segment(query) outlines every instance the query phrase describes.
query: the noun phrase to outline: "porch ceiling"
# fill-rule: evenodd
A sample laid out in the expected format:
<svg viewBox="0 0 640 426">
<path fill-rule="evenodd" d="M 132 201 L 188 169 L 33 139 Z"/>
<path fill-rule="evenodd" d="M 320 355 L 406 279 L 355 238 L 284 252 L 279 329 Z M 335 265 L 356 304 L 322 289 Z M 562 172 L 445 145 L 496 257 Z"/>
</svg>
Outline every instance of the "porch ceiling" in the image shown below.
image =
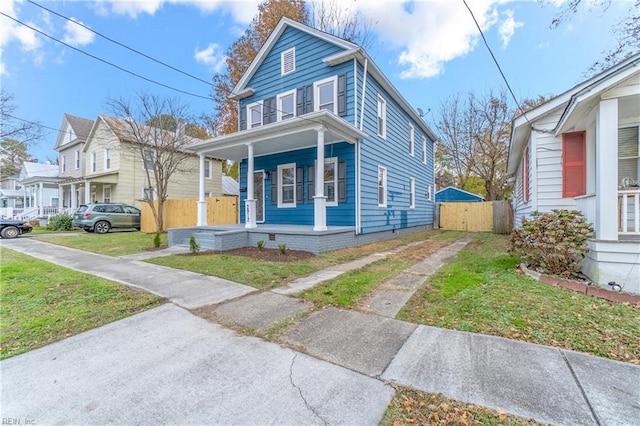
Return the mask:
<svg viewBox="0 0 640 426">
<path fill-rule="evenodd" d="M 367 135 L 342 119 L 327 111 L 319 111 L 299 117 L 219 137 L 191 145 L 190 149 L 196 153 L 220 157 L 235 161 L 239 161 L 247 157 L 247 144 L 252 143 L 254 147 L 254 155 L 259 156 L 317 146 L 317 130 L 325 128 L 324 138 L 325 144 L 345 141 L 349 143 L 354 143 Z"/>
</svg>

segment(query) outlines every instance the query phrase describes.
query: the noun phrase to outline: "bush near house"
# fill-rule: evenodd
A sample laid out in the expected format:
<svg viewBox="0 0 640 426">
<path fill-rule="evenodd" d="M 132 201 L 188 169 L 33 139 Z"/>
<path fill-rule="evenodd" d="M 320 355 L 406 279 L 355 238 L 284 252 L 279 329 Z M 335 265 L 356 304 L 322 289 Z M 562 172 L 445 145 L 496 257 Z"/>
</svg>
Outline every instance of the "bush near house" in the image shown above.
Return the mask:
<svg viewBox="0 0 640 426">
<path fill-rule="evenodd" d="M 512 231 L 510 243 L 509 252 L 518 255 L 522 261 L 534 268 L 546 273 L 556 275 L 568 277 L 574 276 L 580 270 L 580 263 L 588 249 L 586 241 L 593 232 L 592 226 L 588 224 L 580 212 L 575 210 L 554 210 L 550 213 L 541 214 L 537 212 L 533 212 L 531 220 L 524 220 L 521 227 Z"/>
<path fill-rule="evenodd" d="M 59 214 L 52 216 L 49 220 L 46 227 L 47 230 L 56 231 L 70 231 L 73 227 L 72 223 L 73 219 L 72 215 L 65 213 L 59 213 Z"/>
</svg>

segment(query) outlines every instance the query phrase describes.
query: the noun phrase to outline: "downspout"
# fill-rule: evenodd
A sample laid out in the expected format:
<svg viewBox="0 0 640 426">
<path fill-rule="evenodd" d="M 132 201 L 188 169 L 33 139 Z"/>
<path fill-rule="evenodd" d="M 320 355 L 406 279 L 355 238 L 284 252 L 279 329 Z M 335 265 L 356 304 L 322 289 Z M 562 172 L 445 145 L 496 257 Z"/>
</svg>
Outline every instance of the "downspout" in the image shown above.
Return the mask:
<svg viewBox="0 0 640 426">
<path fill-rule="evenodd" d="M 358 85 L 357 61 L 357 60 L 354 56 L 353 63 L 354 61 L 354 127 L 358 127 L 358 109 L 357 105 L 358 91 L 357 85 Z"/>
<path fill-rule="evenodd" d="M 360 148 L 361 140 L 358 140 L 356 144 L 356 221 L 356 235 L 361 233 L 361 181 L 361 159 Z M 363 73 L 363 84 L 360 114 L 360 122 L 359 129 L 363 131 L 363 123 L 365 107 L 366 88 L 368 73 L 368 58 L 365 57 L 365 61 Z"/>
<path fill-rule="evenodd" d="M 356 203 L 355 208 L 355 222 L 356 228 L 355 233 L 357 236 L 360 232 L 360 204 L 359 202 L 360 192 L 359 188 L 360 184 L 360 174 L 359 151 L 360 142 L 358 138 L 355 144 L 355 179 L 356 183 L 355 188 Z M 357 104 L 358 92 L 358 72 L 357 59 L 355 56 L 353 60 L 354 64 L 354 127 L 357 127 L 358 123 L 358 108 Z"/>
</svg>

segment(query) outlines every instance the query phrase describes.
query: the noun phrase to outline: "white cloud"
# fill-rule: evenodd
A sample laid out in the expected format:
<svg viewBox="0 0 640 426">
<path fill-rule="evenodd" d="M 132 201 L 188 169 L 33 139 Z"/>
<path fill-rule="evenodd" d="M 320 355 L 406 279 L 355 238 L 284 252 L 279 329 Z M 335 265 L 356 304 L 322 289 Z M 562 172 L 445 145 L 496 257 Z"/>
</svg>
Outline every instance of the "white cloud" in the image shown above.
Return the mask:
<svg viewBox="0 0 640 426">
<path fill-rule="evenodd" d="M 140 14 L 145 13 L 150 15 L 154 15 L 156 11 L 161 8 L 163 1 L 161 0 L 111 0 L 111 8 L 113 13 L 121 15 L 127 15 L 135 19 Z"/>
<path fill-rule="evenodd" d="M 63 41 L 73 46 L 81 46 L 89 44 L 93 42 L 95 34 L 94 33 L 79 25 L 76 23 L 84 24 L 72 17 L 71 18 L 69 18 L 73 21 L 67 21 L 65 25 L 65 33 Z"/>
<path fill-rule="evenodd" d="M 198 63 L 202 63 L 210 67 L 211 70 L 216 73 L 220 72 L 225 65 L 225 57 L 220 46 L 215 43 L 210 43 L 205 49 L 195 52 L 194 57 Z"/>
<path fill-rule="evenodd" d="M 134 19 L 143 14 L 154 15 L 165 3 L 172 4 L 180 4 L 193 6 L 205 13 L 212 13 L 221 10 L 231 15 L 234 20 L 239 23 L 246 24 L 250 22 L 257 13 L 257 6 L 262 0 L 153 0 L 110 0 L 111 8 L 111 12 L 120 15 L 127 15 Z M 96 6 L 96 12 L 104 16 L 109 13 L 102 3 Z"/>
<path fill-rule="evenodd" d="M 442 73 L 445 63 L 459 57 L 463 57 L 474 49 L 480 36 L 477 28 L 468 10 L 462 2 L 447 0 L 417 1 L 411 2 L 408 8 L 406 2 L 383 0 L 370 0 L 365 2 L 356 2 L 355 6 L 365 18 L 372 21 L 379 40 L 383 41 L 395 49 L 401 49 L 396 61 L 405 68 L 401 74 L 401 78 L 429 78 Z M 510 0 L 477 0 L 469 3 L 482 31 L 488 31 L 501 22 L 498 7 Z M 512 14 L 514 32 L 519 27 Z M 505 25 L 505 31 L 509 30 L 509 24 Z"/>
<path fill-rule="evenodd" d="M 503 15 L 505 17 L 498 30 L 503 43 L 503 48 L 507 47 L 509 43 L 511 38 L 514 34 L 515 30 L 523 26 L 524 24 L 523 22 L 519 22 L 514 19 L 514 11 L 510 9 L 504 12 Z"/>
</svg>

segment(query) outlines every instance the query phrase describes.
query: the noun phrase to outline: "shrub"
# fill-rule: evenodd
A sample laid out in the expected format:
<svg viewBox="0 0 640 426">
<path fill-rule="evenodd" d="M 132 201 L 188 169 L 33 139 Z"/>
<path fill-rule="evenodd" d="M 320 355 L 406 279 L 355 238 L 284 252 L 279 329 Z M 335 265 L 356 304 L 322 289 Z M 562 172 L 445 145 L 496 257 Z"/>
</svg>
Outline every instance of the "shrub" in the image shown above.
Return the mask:
<svg viewBox="0 0 640 426">
<path fill-rule="evenodd" d="M 47 224 L 46 229 L 56 231 L 67 231 L 71 230 L 73 226 L 72 223 L 73 219 L 72 215 L 64 213 L 60 213 L 49 218 L 49 220 Z"/>
<path fill-rule="evenodd" d="M 523 220 L 521 228 L 514 230 L 511 235 L 509 251 L 520 256 L 521 260 L 529 265 L 546 273 L 562 276 L 573 276 L 579 271 L 580 263 L 588 249 L 586 242 L 593 231 L 592 226 L 586 223 L 585 219 L 578 210 L 554 210 L 550 213 L 541 214 L 534 211 L 531 220 Z"/>
<path fill-rule="evenodd" d="M 280 243 L 278 246 L 279 250 L 281 254 L 286 254 L 286 252 L 287 248 L 285 243 Z"/>
<path fill-rule="evenodd" d="M 200 250 L 200 246 L 197 242 L 194 236 L 191 236 L 190 239 L 189 243 L 190 247 L 190 252 L 193 254 L 195 254 L 199 252 Z"/>
<path fill-rule="evenodd" d="M 265 241 L 263 240 L 258 240 L 257 243 L 257 247 L 259 250 L 263 250 L 263 249 L 265 245 Z"/>
<path fill-rule="evenodd" d="M 153 243 L 155 248 L 159 248 L 161 244 L 161 237 L 160 233 L 156 233 L 154 237 Z"/>
</svg>

